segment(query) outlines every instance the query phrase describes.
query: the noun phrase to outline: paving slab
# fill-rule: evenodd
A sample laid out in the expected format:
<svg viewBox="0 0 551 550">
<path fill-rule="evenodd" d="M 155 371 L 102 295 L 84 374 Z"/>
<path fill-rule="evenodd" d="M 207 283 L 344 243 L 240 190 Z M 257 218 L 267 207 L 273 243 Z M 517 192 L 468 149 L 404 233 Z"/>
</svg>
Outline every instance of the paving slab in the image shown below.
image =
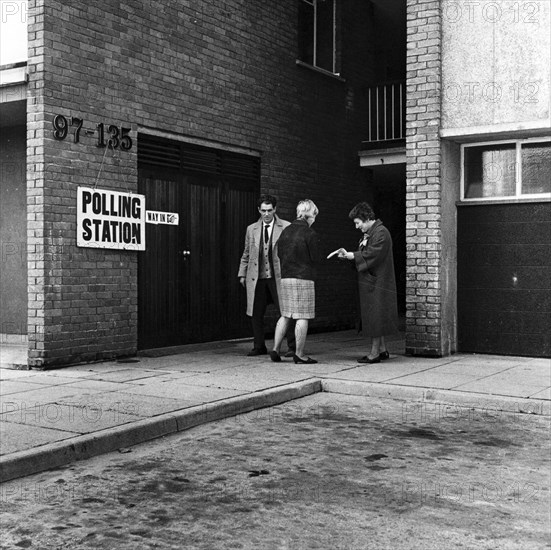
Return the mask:
<svg viewBox="0 0 551 550">
<path fill-rule="evenodd" d="M 25 424 L 25 425 L 8 422 L 0 422 L 0 456 L 8 456 L 18 452 L 30 449 L 36 449 L 43 445 L 72 438 L 75 434 L 67 430 L 61 430 Z"/>
<path fill-rule="evenodd" d="M 237 353 L 225 354 L 215 354 L 209 352 L 209 361 L 206 363 L 204 354 L 196 353 L 190 356 L 186 354 L 182 356 L 172 356 L 166 361 L 159 362 L 159 358 L 140 358 L 139 366 L 146 368 L 187 372 L 212 372 L 222 370 L 236 366 L 249 366 L 255 362 L 255 358 L 249 358 L 242 354 Z"/>
<path fill-rule="evenodd" d="M 458 353 L 451 356 L 456 360 L 459 360 L 463 363 L 474 363 L 482 365 L 487 364 L 503 364 L 514 365 L 528 363 L 534 361 L 534 358 L 530 357 L 485 354 L 483 355 L 474 353 L 470 354 Z"/>
<path fill-rule="evenodd" d="M 160 371 L 154 376 L 150 376 L 126 380 L 135 386 L 142 386 L 147 385 L 153 382 L 161 383 L 166 382 L 180 383 L 180 381 L 188 380 L 192 377 L 201 374 L 196 372 L 179 372 L 175 371 L 171 372 Z"/>
<path fill-rule="evenodd" d="M 516 368 L 509 363 L 497 362 L 493 361 L 489 362 L 480 362 L 482 363 L 467 361 L 458 358 L 456 361 L 433 367 L 434 372 L 471 375 L 479 377 L 487 376 L 514 368 Z"/>
<path fill-rule="evenodd" d="M 95 373 L 87 377 L 88 380 L 99 380 L 113 382 L 124 382 L 143 383 L 144 380 L 148 380 L 152 378 L 159 380 L 164 376 L 163 373 L 155 370 L 139 369 L 141 370 L 126 368 L 128 369 L 106 372 L 101 372 Z"/>
<path fill-rule="evenodd" d="M 64 389 L 72 389 L 79 393 L 84 390 L 89 391 L 116 391 L 121 389 L 121 384 L 116 382 L 102 380 L 93 378 L 91 379 L 78 379 L 74 380 L 70 383 L 62 385 Z M 134 385 L 132 381 L 126 381 L 125 387 L 130 387 Z"/>
<path fill-rule="evenodd" d="M 237 367 L 231 369 L 214 373 L 197 374 L 186 378 L 183 383 L 187 385 L 233 389 L 242 389 L 248 391 L 256 391 L 270 387 L 275 387 L 289 382 L 302 380 L 312 377 L 307 373 L 302 373 L 292 369 L 265 367 L 256 368 L 252 374 L 250 368 Z"/>
<path fill-rule="evenodd" d="M 55 430 L 60 428 L 64 431 L 80 434 L 89 433 L 124 424 L 138 420 L 137 415 L 126 414 L 118 410 L 106 410 L 102 407 L 92 404 L 80 408 L 74 405 L 52 403 L 47 405 L 39 406 L 24 411 L 18 410 L 2 414 L 0 418 L 1 423 L 11 423 L 20 425 L 37 426 Z"/>
<path fill-rule="evenodd" d="M 75 381 L 75 376 L 64 376 L 60 373 L 56 372 L 56 374 L 52 375 L 45 373 L 30 370 L 28 371 L 20 371 L 18 372 L 28 373 L 27 377 L 19 378 L 15 379 L 1 380 L 0 385 L 6 384 L 7 387 L 12 387 L 9 385 L 16 381 L 22 382 L 23 383 L 36 384 L 44 386 L 57 386 L 65 384 L 69 384 Z M 9 392 L 2 390 L 2 394 L 6 394 Z M 3 371 L 8 369 L 1 369 Z"/>
<path fill-rule="evenodd" d="M 470 375 L 464 375 L 453 373 L 437 373 L 433 369 L 409 375 L 400 376 L 386 381 L 390 383 L 398 384 L 408 386 L 416 386 L 426 388 L 453 389 L 464 384 L 474 381 L 477 377 Z"/>
<path fill-rule="evenodd" d="M 172 398 L 133 394 L 122 391 L 116 392 L 102 392 L 80 396 L 76 399 L 71 397 L 59 399 L 58 403 L 62 405 L 69 405 L 75 407 L 89 407 L 100 408 L 104 411 L 114 411 L 125 414 L 130 414 L 141 417 L 153 417 L 158 415 L 183 409 L 195 405 L 195 402 Z"/>
<path fill-rule="evenodd" d="M 546 389 L 543 385 L 538 385 L 522 384 L 518 382 L 512 385 L 510 380 L 503 381 L 498 377 L 489 377 L 479 380 L 471 381 L 457 386 L 455 389 L 466 392 L 471 392 L 492 395 L 513 396 L 517 396 L 521 398 L 528 398 L 532 395 Z"/>
<path fill-rule="evenodd" d="M 7 380 L 0 382 L 1 389 L 0 387 L 2 397 L 3 396 L 8 396 L 11 394 L 15 394 L 41 388 L 41 385 L 34 382 L 32 378 L 31 379 L 27 378 L 28 379 L 19 379 Z M 50 385 L 53 386 L 52 382 L 50 379 Z"/>
<path fill-rule="evenodd" d="M 377 364 L 365 365 L 360 365 L 356 364 L 354 367 L 327 375 L 326 377 L 338 379 L 374 382 L 380 382 L 391 381 L 400 377 L 420 372 L 432 372 L 434 367 L 425 365 L 427 363 L 418 363 L 414 365 L 407 363 L 390 363 L 386 361 Z"/>
<path fill-rule="evenodd" d="M 7 368 L 3 364 L 0 367 L 0 385 L 4 380 L 8 380 L 19 379 L 26 377 L 31 377 L 35 376 L 36 372 L 29 370 L 23 370 Z"/>
<path fill-rule="evenodd" d="M 23 340 L 12 343 L 4 342 L 0 343 L 0 365 L 3 366 L 15 369 L 27 369 L 27 358 L 28 352 L 26 339 L 21 339 Z"/>
<path fill-rule="evenodd" d="M 549 367 L 539 366 L 533 366 L 533 367 L 528 364 L 524 365 L 516 366 L 506 370 L 502 371 L 503 378 L 509 379 L 513 377 L 517 379 L 521 378 L 528 379 L 541 379 L 547 381 L 549 380 Z"/>
<path fill-rule="evenodd" d="M 546 369 L 547 373 L 549 369 L 551 364 L 551 359 L 545 358 L 530 358 L 530 360 L 524 365 L 528 368 L 541 368 Z"/>
<path fill-rule="evenodd" d="M 40 388 L 8 394 L 2 399 L 2 403 L 13 402 L 24 404 L 28 407 L 34 406 L 38 404 L 56 403 L 61 399 L 69 397 L 78 398 L 84 395 L 97 393 L 97 390 L 84 390 L 83 388 L 69 387 L 65 385 L 57 386 L 50 386 L 32 385 Z"/>
<path fill-rule="evenodd" d="M 540 400 L 551 401 L 551 388 L 547 388 L 543 390 L 530 395 L 529 397 L 532 399 L 536 399 Z"/>
<path fill-rule="evenodd" d="M 137 395 L 145 395 L 170 398 L 175 399 L 198 399 L 202 402 L 215 401 L 222 399 L 239 395 L 247 391 L 222 388 L 195 386 L 181 383 L 175 384 L 169 381 L 159 383 L 154 381 L 150 384 L 142 386 L 129 386 L 124 389 L 125 393 Z"/>
</svg>

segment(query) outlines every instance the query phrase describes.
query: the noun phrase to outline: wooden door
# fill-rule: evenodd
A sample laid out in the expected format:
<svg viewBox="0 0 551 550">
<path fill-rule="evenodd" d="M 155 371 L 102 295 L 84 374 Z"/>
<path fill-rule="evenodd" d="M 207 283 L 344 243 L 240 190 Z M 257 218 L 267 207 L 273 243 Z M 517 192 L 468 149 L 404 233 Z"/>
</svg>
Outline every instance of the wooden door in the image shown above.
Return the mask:
<svg viewBox="0 0 551 550">
<path fill-rule="evenodd" d="M 146 251 L 140 252 L 138 272 L 138 305 L 139 319 L 138 342 L 141 349 L 176 345 L 186 338 L 183 325 L 182 308 L 188 301 L 189 292 L 187 286 L 181 283 L 185 280 L 185 258 L 182 254 L 187 238 L 185 230 L 181 225 L 146 224 Z M 139 191 L 146 196 L 146 206 L 148 210 L 179 213 L 180 221 L 184 215 L 182 189 L 179 172 L 167 169 L 140 170 Z"/>
<path fill-rule="evenodd" d="M 189 252 L 186 262 L 185 281 L 183 281 L 189 291 L 189 299 L 184 306 L 184 322 L 186 326 L 187 340 L 195 342 L 215 340 L 224 338 L 224 314 L 222 266 L 223 246 L 221 239 L 221 218 L 222 182 L 219 178 L 207 175 L 190 174 L 183 177 L 186 201 L 186 213 L 184 224 L 187 236 L 186 248 Z"/>
<path fill-rule="evenodd" d="M 190 148 L 171 142 L 170 146 L 180 148 L 178 155 L 174 149 L 169 159 L 170 148 L 152 150 L 156 156 L 143 155 L 139 171 L 139 189 L 146 197 L 147 210 L 175 212 L 179 214 L 180 226 L 156 225 L 148 224 L 146 230 L 146 250 L 139 255 L 138 299 L 138 349 L 146 349 L 241 337 L 250 335 L 250 322 L 246 315 L 246 298 L 244 289 L 238 283 L 237 274 L 247 225 L 257 219 L 256 202 L 258 191 L 258 162 L 241 155 L 194 147 Z M 153 166 L 153 164 L 172 163 L 171 167 Z"/>
</svg>

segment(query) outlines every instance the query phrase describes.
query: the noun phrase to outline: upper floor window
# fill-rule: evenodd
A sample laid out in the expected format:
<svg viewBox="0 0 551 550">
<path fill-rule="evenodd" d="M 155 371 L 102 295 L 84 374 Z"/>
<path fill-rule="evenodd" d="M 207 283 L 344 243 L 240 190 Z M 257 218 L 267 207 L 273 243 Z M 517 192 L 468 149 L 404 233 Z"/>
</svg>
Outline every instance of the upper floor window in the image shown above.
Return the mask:
<svg viewBox="0 0 551 550">
<path fill-rule="evenodd" d="M 14 0 L 12 1 L 0 1 L 0 66 L 11 65 L 16 63 L 27 62 L 28 58 L 27 47 L 27 0 Z"/>
<path fill-rule="evenodd" d="M 337 0 L 299 0 L 299 24 L 298 28 L 299 42 L 299 58 L 302 62 L 335 74 L 337 73 L 336 60 L 336 6 Z"/>
<path fill-rule="evenodd" d="M 462 145 L 462 191 L 461 196 L 462 200 L 538 198 L 551 198 L 551 139 L 536 138 L 532 139 Z"/>
</svg>

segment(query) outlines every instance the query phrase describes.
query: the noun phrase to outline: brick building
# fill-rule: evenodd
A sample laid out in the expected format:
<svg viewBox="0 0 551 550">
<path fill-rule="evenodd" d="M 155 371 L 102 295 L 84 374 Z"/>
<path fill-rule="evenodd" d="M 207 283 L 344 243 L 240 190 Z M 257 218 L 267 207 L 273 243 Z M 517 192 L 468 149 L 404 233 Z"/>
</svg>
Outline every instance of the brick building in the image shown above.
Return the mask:
<svg viewBox="0 0 551 550">
<path fill-rule="evenodd" d="M 407 349 L 412 353 L 446 354 L 457 350 L 474 352 L 551 357 L 551 281 L 550 277 L 551 213 L 551 125 L 550 112 L 551 22 L 549 2 L 459 2 L 455 0 L 412 0 L 408 2 L 407 26 L 407 200 L 408 314 Z"/>
<path fill-rule="evenodd" d="M 339 246 L 355 248 L 358 237 L 346 215 L 357 201 L 369 199 L 393 235 L 400 307 L 406 318 L 407 351 L 412 354 L 445 355 L 457 350 L 549 356 L 549 253 L 549 148 L 549 10 L 546 2 L 532 2 L 539 11 L 519 8 L 516 25 L 504 25 L 495 7 L 476 14 L 451 0 L 296 0 L 278 3 L 214 0 L 210 2 L 63 2 L 56 0 L 10 2 L 3 21 L 24 21 L 28 39 L 26 58 L 3 60 L 0 67 L 2 255 L 1 332 L 4 340 L 26 338 L 30 365 L 46 367 L 135 354 L 136 350 L 250 335 L 243 294 L 235 278 L 246 225 L 256 219 L 255 199 L 261 191 L 276 194 L 279 214 L 289 220 L 298 200 L 311 197 L 322 211 L 315 226 L 328 253 Z M 355 274 L 336 261 L 323 264 L 317 286 L 317 330 L 353 327 L 357 316 Z M 520 174 L 520 161 L 529 163 L 532 176 L 526 191 L 516 179 L 512 190 L 487 184 L 487 157 Z M 518 251 L 511 269 L 502 222 L 519 223 L 534 262 Z M 512 100 L 496 99 L 498 77 L 513 78 L 520 63 L 525 71 Z M 456 93 L 475 81 L 484 94 L 492 93 L 493 102 L 461 101 Z M 510 43 L 527 53 L 531 44 L 543 55 L 530 57 L 511 50 L 501 67 L 501 56 Z M 533 92 L 537 84 L 537 105 L 519 97 Z M 488 246 L 498 260 L 487 266 Z M 477 271 L 471 268 L 471 258 L 478 258 Z"/>
</svg>

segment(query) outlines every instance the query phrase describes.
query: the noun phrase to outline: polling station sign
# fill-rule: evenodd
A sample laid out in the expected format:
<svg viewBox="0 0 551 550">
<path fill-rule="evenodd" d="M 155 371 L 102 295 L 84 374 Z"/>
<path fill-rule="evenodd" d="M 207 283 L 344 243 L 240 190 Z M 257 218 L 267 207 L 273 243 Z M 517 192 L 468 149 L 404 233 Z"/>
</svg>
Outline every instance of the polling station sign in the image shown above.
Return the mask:
<svg viewBox="0 0 551 550">
<path fill-rule="evenodd" d="M 145 228 L 146 218 L 145 196 L 136 194 L 120 192 L 103 189 L 95 189 L 83 187 L 77 187 L 77 246 L 82 247 L 116 249 L 141 251 L 145 250 Z"/>
</svg>

